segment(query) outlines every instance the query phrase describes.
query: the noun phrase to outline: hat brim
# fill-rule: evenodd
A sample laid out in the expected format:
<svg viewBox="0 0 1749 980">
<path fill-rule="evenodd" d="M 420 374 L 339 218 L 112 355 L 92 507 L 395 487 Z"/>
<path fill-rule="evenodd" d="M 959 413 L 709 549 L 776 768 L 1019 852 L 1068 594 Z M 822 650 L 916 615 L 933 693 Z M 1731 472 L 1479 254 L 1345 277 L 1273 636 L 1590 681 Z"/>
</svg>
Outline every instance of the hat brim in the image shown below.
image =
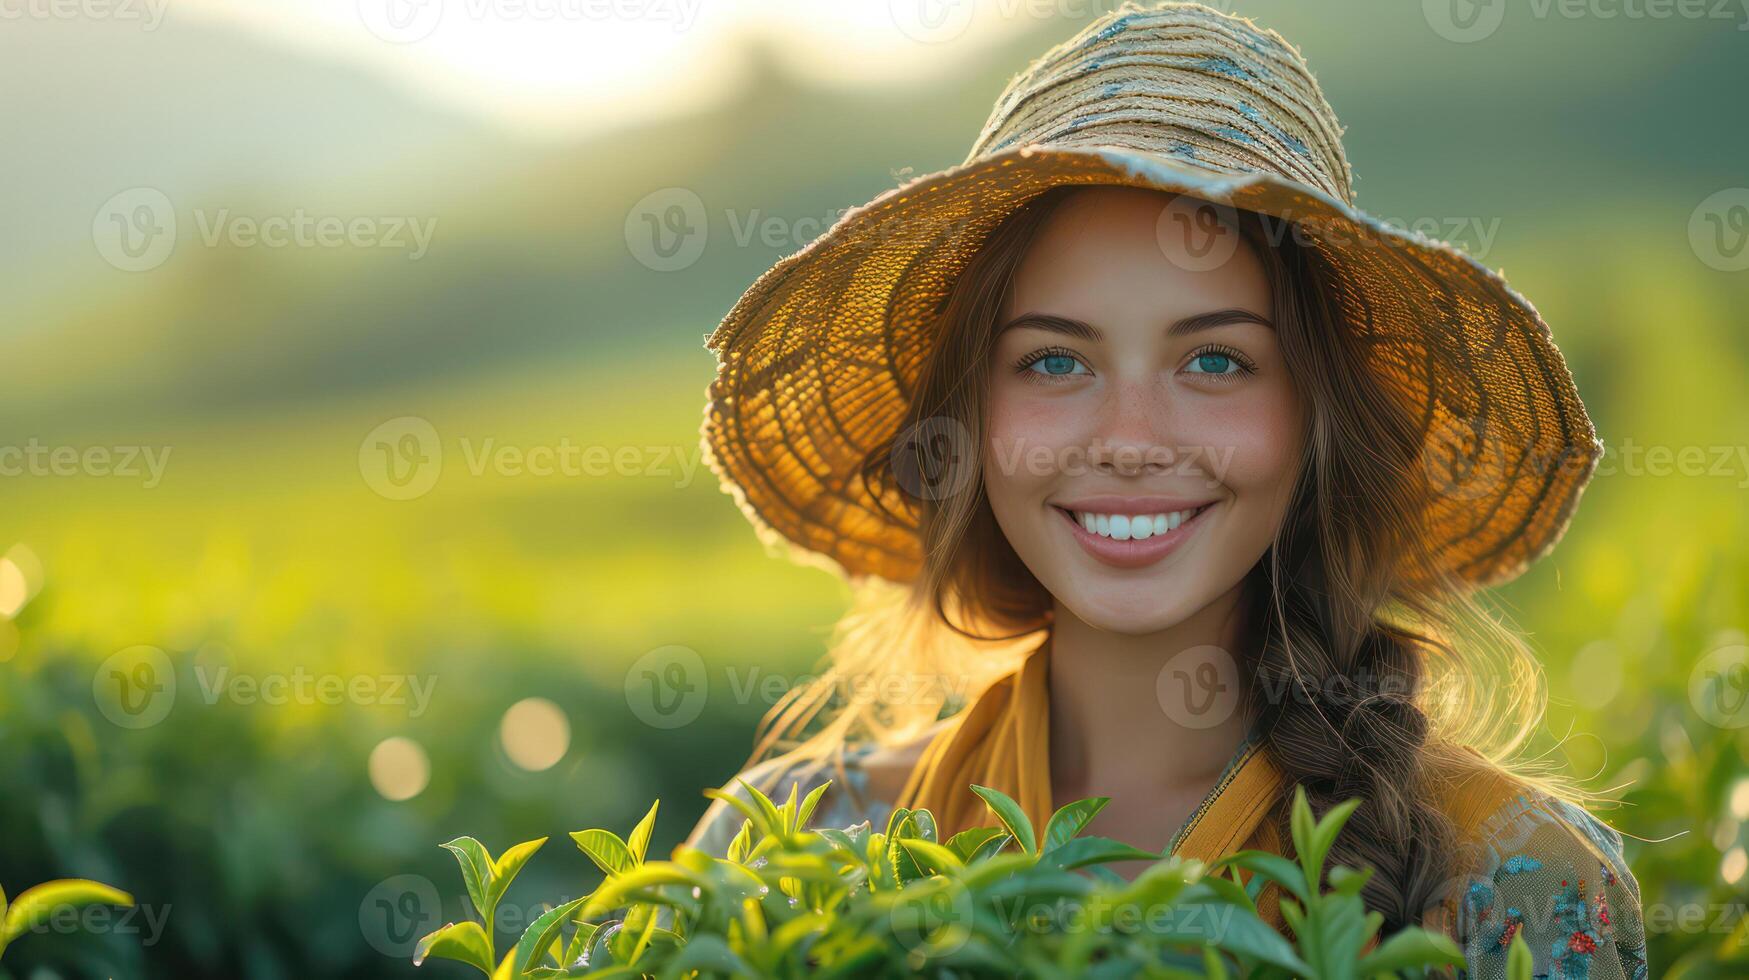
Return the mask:
<svg viewBox="0 0 1749 980">
<path fill-rule="evenodd" d="M 1564 360 L 1537 310 L 1495 273 L 1452 245 L 1388 225 L 1313 188 L 1265 173 L 1219 174 L 1175 157 L 1122 147 L 1034 145 L 1016 147 L 924 176 L 847 212 L 823 235 L 767 270 L 742 296 L 707 341 L 720 360 L 701 426 L 705 459 L 765 541 L 847 573 L 910 582 L 922 567 L 915 501 L 894 484 L 877 493 L 862 476 L 865 457 L 894 438 L 934 344 L 930 329 L 954 281 L 991 231 L 1025 201 L 1057 185 L 1125 185 L 1168 191 L 1293 221 L 1341 272 L 1334 294 L 1348 326 L 1364 334 L 1373 372 L 1420 414 L 1426 435 L 1423 463 L 1431 488 L 1425 515 L 1437 566 L 1462 585 L 1481 586 L 1504 583 L 1549 551 L 1563 534 L 1602 450 Z"/>
</svg>

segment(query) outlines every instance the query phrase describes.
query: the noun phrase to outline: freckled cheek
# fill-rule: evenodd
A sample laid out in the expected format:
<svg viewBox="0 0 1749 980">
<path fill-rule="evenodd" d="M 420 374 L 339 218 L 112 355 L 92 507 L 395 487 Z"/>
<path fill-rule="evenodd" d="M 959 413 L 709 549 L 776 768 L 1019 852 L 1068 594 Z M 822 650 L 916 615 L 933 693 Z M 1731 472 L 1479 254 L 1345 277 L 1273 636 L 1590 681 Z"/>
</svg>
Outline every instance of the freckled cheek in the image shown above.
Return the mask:
<svg viewBox="0 0 1749 980">
<path fill-rule="evenodd" d="M 1300 453 L 1299 416 L 1290 398 L 1229 399 L 1213 412 L 1197 413 L 1186 419 L 1181 438 L 1184 445 L 1198 447 L 1204 471 L 1235 492 L 1275 488 L 1296 474 Z"/>
<path fill-rule="evenodd" d="M 1060 466 L 1065 447 L 1084 444 L 1086 439 L 1077 430 L 1076 413 L 1066 411 L 1061 403 L 1048 399 L 1027 397 L 1028 392 L 997 389 L 990 396 L 985 463 L 987 481 L 1016 487 L 1050 477 Z"/>
</svg>

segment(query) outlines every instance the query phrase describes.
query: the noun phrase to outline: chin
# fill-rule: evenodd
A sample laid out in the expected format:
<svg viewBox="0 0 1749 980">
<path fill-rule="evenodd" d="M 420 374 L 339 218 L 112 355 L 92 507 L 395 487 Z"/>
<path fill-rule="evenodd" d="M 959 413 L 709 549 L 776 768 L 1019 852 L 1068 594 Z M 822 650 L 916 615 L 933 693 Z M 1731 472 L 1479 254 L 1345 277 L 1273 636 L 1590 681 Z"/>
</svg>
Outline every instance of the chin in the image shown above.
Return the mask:
<svg viewBox="0 0 1749 980">
<path fill-rule="evenodd" d="M 1065 608 L 1080 620 L 1097 629 L 1121 635 L 1140 636 L 1157 633 L 1179 625 L 1200 609 L 1202 597 L 1194 597 L 1172 583 L 1172 576 L 1156 582 L 1148 581 L 1133 582 L 1114 587 L 1073 588 L 1057 593 Z"/>
</svg>

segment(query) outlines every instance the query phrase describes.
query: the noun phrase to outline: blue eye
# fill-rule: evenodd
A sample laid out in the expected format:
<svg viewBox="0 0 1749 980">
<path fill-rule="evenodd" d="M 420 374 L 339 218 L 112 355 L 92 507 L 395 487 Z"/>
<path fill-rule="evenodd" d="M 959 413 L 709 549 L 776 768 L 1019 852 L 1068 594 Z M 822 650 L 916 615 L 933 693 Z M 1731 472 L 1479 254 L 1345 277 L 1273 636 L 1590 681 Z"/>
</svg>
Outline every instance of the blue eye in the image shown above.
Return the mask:
<svg viewBox="0 0 1749 980">
<path fill-rule="evenodd" d="M 1073 375 L 1090 373 L 1082 362 L 1072 354 L 1047 352 L 1030 357 L 1023 365 L 1024 370 L 1032 374 L 1053 377 L 1064 377 Z"/>
<path fill-rule="evenodd" d="M 1187 367 L 1188 373 L 1200 373 L 1213 376 L 1234 377 L 1252 373 L 1253 367 L 1249 361 L 1236 351 L 1212 348 L 1201 352 L 1192 359 Z"/>
</svg>

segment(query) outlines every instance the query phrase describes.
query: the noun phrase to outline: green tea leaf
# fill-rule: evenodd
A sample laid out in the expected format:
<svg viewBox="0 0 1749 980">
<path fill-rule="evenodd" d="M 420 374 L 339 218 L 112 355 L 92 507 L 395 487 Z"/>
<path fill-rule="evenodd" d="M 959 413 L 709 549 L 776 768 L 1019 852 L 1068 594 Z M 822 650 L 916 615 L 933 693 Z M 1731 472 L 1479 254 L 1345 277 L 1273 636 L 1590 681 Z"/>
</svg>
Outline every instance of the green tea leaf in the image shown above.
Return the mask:
<svg viewBox="0 0 1749 980">
<path fill-rule="evenodd" d="M 773 829 L 763 811 L 750 801 L 727 791 L 712 788 L 704 791 L 705 796 L 714 800 L 719 800 L 732 807 L 753 823 L 758 833 L 762 835 L 773 833 Z"/>
<path fill-rule="evenodd" d="M 489 977 L 493 974 L 493 963 L 489 940 L 479 923 L 469 920 L 459 923 L 450 923 L 421 939 L 415 949 L 413 960 L 414 966 L 420 966 L 430 957 L 444 958 L 473 965 Z"/>
<path fill-rule="evenodd" d="M 999 854 L 1006 845 L 1013 840 L 1012 836 L 1006 833 L 998 832 L 978 846 L 967 860 L 968 865 L 978 862 L 982 862 Z"/>
<path fill-rule="evenodd" d="M 1003 836 L 1003 832 L 998 828 L 990 827 L 980 827 L 966 830 L 954 835 L 945 845 L 964 862 L 969 863 L 973 856 L 983 844 L 994 838 Z"/>
<path fill-rule="evenodd" d="M 623 874 L 635 866 L 628 845 L 612 832 L 600 828 L 571 833 L 571 837 L 586 856 L 611 878 Z"/>
<path fill-rule="evenodd" d="M 1308 897 L 1308 884 L 1303 870 L 1292 861 L 1279 855 L 1260 850 L 1246 850 L 1230 855 L 1216 863 L 1215 867 L 1229 865 L 1254 872 L 1256 876 L 1275 883 L 1304 902 Z"/>
<path fill-rule="evenodd" d="M 743 779 L 737 779 L 741 786 L 746 789 L 757 812 L 762 815 L 767 825 L 769 834 L 777 835 L 785 832 L 784 820 L 777 807 L 770 798 Z M 792 781 L 792 796 L 796 784 Z"/>
<path fill-rule="evenodd" d="M 546 842 L 547 838 L 543 838 L 522 843 L 509 848 L 493 863 L 487 884 L 486 907 L 480 911 L 488 924 L 492 921 L 494 911 L 511 883 L 533 854 Z"/>
<path fill-rule="evenodd" d="M 736 863 L 744 863 L 748 852 L 752 846 L 752 820 L 744 820 L 739 831 L 731 841 L 727 849 L 726 856 L 727 860 Z"/>
<path fill-rule="evenodd" d="M 676 865 L 666 862 L 645 864 L 609 878 L 590 897 L 578 917 L 587 919 L 622 906 L 630 895 L 637 890 L 668 884 L 699 886 L 703 884 L 700 879 Z"/>
<path fill-rule="evenodd" d="M 464 835 L 440 846 L 454 854 L 459 864 L 469 898 L 478 912 L 484 917 L 487 913 L 487 887 L 490 880 L 493 862 L 486 848 L 477 840 Z"/>
<path fill-rule="evenodd" d="M 652 834 L 659 805 L 659 798 L 652 805 L 646 814 L 633 829 L 627 840 L 627 847 L 634 864 L 642 864 L 645 858 L 649 842 Z"/>
<path fill-rule="evenodd" d="M 1092 797 L 1072 802 L 1057 810 L 1048 821 L 1042 851 L 1047 853 L 1075 838 L 1110 801 L 1110 797 Z"/>
<path fill-rule="evenodd" d="M 1312 869 L 1307 871 L 1308 881 L 1318 881 L 1318 870 L 1322 868 L 1328 853 L 1351 814 L 1361 803 L 1361 799 L 1349 799 L 1332 807 L 1315 825 L 1310 850 L 1302 853 L 1303 866 Z"/>
<path fill-rule="evenodd" d="M 1112 839 L 1100 837 L 1072 838 L 1042 854 L 1041 862 L 1067 870 L 1127 860 L 1158 860 L 1162 856 Z"/>
<path fill-rule="evenodd" d="M 108 904 L 130 907 L 135 904 L 132 896 L 110 886 L 84 879 L 61 879 L 40 884 L 21 893 L 4 910 L 4 919 L 0 929 L 0 948 L 47 920 L 59 909 L 80 907 L 96 904 Z"/>
<path fill-rule="evenodd" d="M 1417 928 L 1409 928 L 1386 939 L 1370 953 L 1360 959 L 1357 969 L 1360 975 L 1365 976 L 1428 969 L 1440 966 L 1464 966 L 1464 955 L 1449 937 Z"/>
<path fill-rule="evenodd" d="M 831 780 L 827 780 L 815 788 L 804 798 L 797 815 L 796 824 L 798 828 L 805 828 L 812 816 L 825 792 L 831 784 Z"/>
<path fill-rule="evenodd" d="M 1506 980 L 1533 980 L 1534 958 L 1524 938 L 1522 930 L 1518 930 L 1508 948 L 1506 970 Z"/>
<path fill-rule="evenodd" d="M 734 976 L 739 975 L 752 975 L 756 972 L 720 937 L 713 935 L 699 935 L 688 940 L 680 952 L 669 961 L 664 976 L 681 977 L 693 971 Z"/>
<path fill-rule="evenodd" d="M 931 842 L 938 842 L 936 821 L 931 812 L 926 808 L 912 811 L 911 816 L 917 836 Z"/>
<path fill-rule="evenodd" d="M 964 865 L 962 860 L 950 849 L 942 845 L 920 838 L 900 839 L 899 844 L 905 849 L 923 875 L 945 874 L 962 869 Z"/>
<path fill-rule="evenodd" d="M 561 937 L 563 927 L 587 901 L 586 897 L 563 904 L 544 913 L 531 924 L 519 940 L 514 953 L 515 968 L 521 974 L 541 965 L 540 960 L 550 952 L 555 944 Z"/>
<path fill-rule="evenodd" d="M 988 787 L 973 785 L 972 789 L 986 804 L 1025 853 L 1034 854 L 1038 851 L 1034 829 L 1029 819 L 1016 801 L 999 791 Z"/>
</svg>

